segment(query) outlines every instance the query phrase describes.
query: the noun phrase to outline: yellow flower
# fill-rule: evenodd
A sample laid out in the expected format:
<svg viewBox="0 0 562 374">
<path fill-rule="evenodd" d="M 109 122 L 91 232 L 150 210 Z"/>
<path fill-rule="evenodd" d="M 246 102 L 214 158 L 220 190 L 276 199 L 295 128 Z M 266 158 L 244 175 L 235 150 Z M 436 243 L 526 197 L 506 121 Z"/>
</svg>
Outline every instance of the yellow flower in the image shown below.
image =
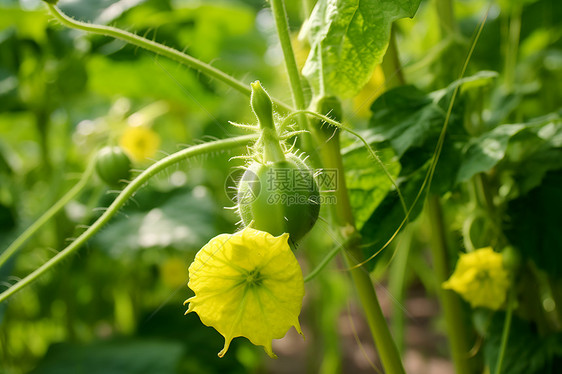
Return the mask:
<svg viewBox="0 0 562 374">
<path fill-rule="evenodd" d="M 353 109 L 355 115 L 361 118 L 368 118 L 371 116 L 371 112 L 370 108 L 372 104 L 381 94 L 385 92 L 385 80 L 384 73 L 381 66 L 377 65 L 370 79 L 358 94 L 353 98 Z"/>
<path fill-rule="evenodd" d="M 448 281 L 443 283 L 444 288 L 453 290 L 459 294 L 474 307 L 486 307 L 495 310 L 499 309 L 505 302 L 508 289 L 510 285 L 509 274 L 507 270 L 503 266 L 501 253 L 494 252 L 491 247 L 485 247 L 466 254 L 461 254 L 454 272 Z"/>
<path fill-rule="evenodd" d="M 242 335 L 256 345 L 262 345 L 269 356 L 276 357 L 272 350 L 272 339 L 281 339 L 292 326 L 302 335 L 298 319 L 304 295 L 304 283 L 301 269 L 288 243 L 288 233 L 274 238 L 271 234 L 247 227 L 234 235 L 224 234 L 215 237 L 199 251 L 189 269 L 189 286 L 196 294 L 183 304 L 190 303 L 186 313 L 195 311 L 205 325 L 213 327 L 225 338 L 225 346 L 218 354 L 221 358 L 227 351 L 232 339 Z"/>
<path fill-rule="evenodd" d="M 171 257 L 164 261 L 160 266 L 160 274 L 162 281 L 164 285 L 170 288 L 177 288 L 185 284 L 187 277 L 187 270 L 185 266 L 185 261 L 177 257 Z"/>
<path fill-rule="evenodd" d="M 149 158 L 153 157 L 156 153 L 160 145 L 160 138 L 158 134 L 150 128 L 142 126 L 128 126 L 122 135 L 119 142 L 121 146 L 135 161 L 140 162 L 144 161 Z"/>
</svg>

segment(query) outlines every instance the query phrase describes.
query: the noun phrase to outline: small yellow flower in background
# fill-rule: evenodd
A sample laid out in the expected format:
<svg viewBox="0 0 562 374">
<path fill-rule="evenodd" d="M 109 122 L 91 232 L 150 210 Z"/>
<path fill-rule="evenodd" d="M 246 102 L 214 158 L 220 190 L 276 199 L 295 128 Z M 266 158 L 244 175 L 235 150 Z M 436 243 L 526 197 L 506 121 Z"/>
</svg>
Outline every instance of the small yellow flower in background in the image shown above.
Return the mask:
<svg viewBox="0 0 562 374">
<path fill-rule="evenodd" d="M 176 257 L 172 257 L 165 260 L 160 266 L 160 276 L 162 281 L 167 287 L 175 289 L 185 284 L 188 275 L 187 270 L 185 266 L 185 261 L 180 258 Z"/>
<path fill-rule="evenodd" d="M 385 80 L 384 73 L 381 66 L 377 65 L 370 79 L 358 94 L 353 98 L 353 106 L 354 114 L 360 118 L 368 118 L 371 116 L 371 112 L 370 108 L 372 104 L 381 94 L 385 92 Z"/>
<path fill-rule="evenodd" d="M 151 158 L 155 155 L 160 145 L 160 138 L 158 134 L 150 128 L 143 126 L 130 126 L 126 128 L 121 137 L 119 143 L 124 150 L 137 162 L 147 161 L 146 159 Z"/>
<path fill-rule="evenodd" d="M 215 328 L 225 339 L 225 346 L 218 354 L 221 358 L 226 353 L 233 338 L 240 336 L 247 337 L 254 345 L 262 345 L 269 356 L 275 358 L 272 348 L 272 340 L 283 338 L 292 325 L 302 335 L 298 319 L 304 295 L 304 285 L 302 271 L 288 243 L 288 233 L 274 238 L 271 234 L 246 227 L 243 231 L 231 235 L 222 234 L 214 238 L 199 251 L 189 269 L 189 286 L 196 295 L 184 302 L 190 304 L 186 313 L 196 312 L 204 324 Z"/>
<path fill-rule="evenodd" d="M 443 283 L 444 288 L 453 290 L 459 294 L 474 307 L 484 307 L 495 310 L 500 308 L 505 302 L 507 293 L 510 286 L 509 274 L 503 265 L 502 254 L 496 252 L 490 247 L 485 247 L 466 254 L 461 254 L 454 272 L 448 281 Z"/>
</svg>

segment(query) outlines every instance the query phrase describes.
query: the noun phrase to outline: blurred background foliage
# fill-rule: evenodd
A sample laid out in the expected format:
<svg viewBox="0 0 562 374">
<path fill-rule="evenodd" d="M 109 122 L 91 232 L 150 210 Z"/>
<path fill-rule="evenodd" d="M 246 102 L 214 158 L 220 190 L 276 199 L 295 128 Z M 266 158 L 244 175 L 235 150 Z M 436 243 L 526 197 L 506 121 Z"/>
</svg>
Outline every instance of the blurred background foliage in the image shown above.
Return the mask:
<svg viewBox="0 0 562 374">
<path fill-rule="evenodd" d="M 191 295 L 186 286 L 188 266 L 197 250 L 217 233 L 235 231 L 237 218 L 233 212 L 222 208 L 234 205 L 225 192 L 226 175 L 242 161 L 229 159 L 236 151 L 187 161 L 156 177 L 76 256 L 0 306 L 0 371 L 8 373 L 73 373 L 86 362 L 91 373 L 156 373 L 341 372 L 343 367 L 373 371 L 349 361 L 354 334 L 343 336 L 336 322 L 346 308 L 348 289 L 345 272 L 326 271 L 308 286 L 303 319 L 307 341 L 304 363 L 287 361 L 292 349 L 279 345 L 281 360 L 272 364 L 244 339 L 236 339 L 226 358 L 216 358 L 223 339 L 214 330 L 204 327 L 195 315 L 184 316 L 182 302 Z M 0 0 L 0 248 L 4 248 L 76 182 L 96 150 L 107 144 L 117 144 L 128 128 L 142 124 L 156 133 L 160 152 L 153 159 L 212 137 L 224 138 L 240 132 L 227 122 L 253 123 L 247 98 L 183 66 L 113 39 L 70 30 L 53 23 L 39 0 Z M 542 288 L 533 301 L 548 314 L 529 309 L 513 330 L 516 342 L 506 360 L 511 373 L 546 372 L 561 351 L 560 337 L 548 328 L 560 322 L 560 311 L 547 304 L 562 295 L 562 272 L 559 264 L 560 184 L 562 137 L 560 83 L 562 79 L 562 5 L 555 0 L 492 1 L 487 22 L 474 54 L 451 123 L 432 192 L 446 197 L 454 241 L 461 242 L 462 226 L 468 215 L 466 182 L 478 174 L 494 170 L 490 183 L 500 192 L 498 205 L 504 207 L 510 221 L 500 223 L 510 241 L 518 244 Z M 357 98 L 345 103 L 349 121 L 377 148 L 411 204 L 421 184 L 445 117 L 446 109 L 474 31 L 487 8 L 488 0 L 456 1 L 455 31 L 439 20 L 434 1 L 423 1 L 415 18 L 396 21 L 394 30 L 406 82 L 414 86 L 392 88 L 379 67 Z M 247 82 L 259 79 L 274 97 L 291 102 L 271 13 L 262 0 L 199 1 L 189 0 L 60 0 L 60 9 L 78 19 L 120 27 L 186 52 Z M 369 255 L 393 234 L 403 215 L 388 182 L 350 139 L 344 140 L 345 163 L 355 211 Z M 0 268 L 3 288 L 37 268 L 99 216 L 117 194 L 97 180 L 31 240 L 17 257 Z M 398 241 L 411 244 L 403 260 L 397 258 L 388 285 L 396 298 L 385 310 L 398 309 L 404 302 L 404 288 L 423 289 L 434 299 L 436 287 L 426 255 L 428 229 L 419 222 Z M 322 222 L 301 246 L 306 249 L 305 271 L 319 263 L 332 243 L 326 223 Z M 480 332 L 489 338 L 477 358 L 495 363 L 503 315 L 473 317 L 492 329 Z M 296 38 L 308 1 L 289 0 L 287 4 L 299 63 L 304 64 L 308 46 Z M 475 218 L 469 235 L 475 247 L 489 245 L 491 226 Z M 394 251 L 387 251 L 369 264 L 377 276 L 383 273 Z M 509 24 L 519 14 L 521 25 L 518 47 L 510 43 Z M 445 341 L 428 341 L 427 355 L 446 356 Z M 524 351 L 530 339 L 538 339 L 551 350 Z M 427 328 L 443 333 L 441 317 L 432 315 Z M 151 162 L 138 160 L 135 166 L 140 170 Z M 524 353 L 530 366 L 516 363 Z M 420 206 L 412 215 L 423 214 Z"/>
</svg>

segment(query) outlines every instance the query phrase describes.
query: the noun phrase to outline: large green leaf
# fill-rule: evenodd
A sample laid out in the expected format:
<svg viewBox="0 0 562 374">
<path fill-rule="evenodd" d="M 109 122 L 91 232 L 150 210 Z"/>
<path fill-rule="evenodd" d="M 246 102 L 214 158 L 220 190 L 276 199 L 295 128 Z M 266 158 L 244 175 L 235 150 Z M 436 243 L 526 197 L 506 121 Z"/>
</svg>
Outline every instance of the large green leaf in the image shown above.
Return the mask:
<svg viewBox="0 0 562 374">
<path fill-rule="evenodd" d="M 562 247 L 562 237 L 559 230 L 562 226 L 562 170 L 548 172 L 540 186 L 532 190 L 528 194 L 509 203 L 508 208 L 509 221 L 505 223 L 505 233 L 512 244 L 518 248 L 524 256 L 533 260 L 538 267 L 546 271 L 551 275 L 558 278 L 562 278 L 562 265 L 560 258 Z"/>
<path fill-rule="evenodd" d="M 215 233 L 214 218 L 217 214 L 215 206 L 209 195 L 197 196 L 183 188 L 175 190 L 162 193 L 152 190 L 141 191 L 136 197 L 142 209 L 132 205 L 125 209 L 123 215 L 111 221 L 98 236 L 94 239 L 98 245 L 114 257 L 119 258 L 127 254 L 133 255 L 140 250 L 150 248 L 163 248 L 170 247 L 181 250 L 191 250 L 198 249 Z"/>
<path fill-rule="evenodd" d="M 361 229 L 377 207 L 382 201 L 392 187 L 392 183 L 380 166 L 370 155 L 366 149 L 362 147 L 357 149 L 343 150 L 344 163 L 346 182 L 357 228 Z M 395 158 L 394 152 L 389 148 L 377 150 L 378 155 L 393 178 L 397 178 L 400 171 L 400 165 Z"/>
<path fill-rule="evenodd" d="M 128 374 L 157 373 L 168 374 L 177 373 L 180 360 L 184 349 L 180 343 L 151 340 L 125 340 L 119 341 L 98 342 L 86 345 L 80 345 L 65 343 L 51 346 L 44 359 L 32 373 L 37 374 L 72 374 L 76 373 L 105 374 Z"/>
<path fill-rule="evenodd" d="M 406 17 L 413 17 L 421 0 L 320 0 L 316 5 L 305 27 L 311 44 L 311 52 L 303 69 L 303 73 L 309 80 L 316 95 L 333 95 L 341 97 L 352 97 L 367 83 L 375 66 L 381 62 L 388 45 L 392 21 Z"/>
<path fill-rule="evenodd" d="M 410 148 L 421 147 L 429 147 L 435 149 L 437 139 L 445 122 L 447 110 L 454 91 L 459 85 L 461 90 L 449 119 L 448 133 L 453 133 L 457 140 L 465 133 L 462 127 L 462 93 L 468 90 L 487 85 L 496 77 L 498 73 L 487 71 L 482 71 L 472 76 L 463 78 L 453 82 L 446 88 L 429 93 L 425 93 L 413 86 L 403 86 L 387 91 L 374 102 L 371 108 L 373 115 L 370 121 L 370 129 L 382 139 L 389 142 L 400 157 Z"/>
</svg>

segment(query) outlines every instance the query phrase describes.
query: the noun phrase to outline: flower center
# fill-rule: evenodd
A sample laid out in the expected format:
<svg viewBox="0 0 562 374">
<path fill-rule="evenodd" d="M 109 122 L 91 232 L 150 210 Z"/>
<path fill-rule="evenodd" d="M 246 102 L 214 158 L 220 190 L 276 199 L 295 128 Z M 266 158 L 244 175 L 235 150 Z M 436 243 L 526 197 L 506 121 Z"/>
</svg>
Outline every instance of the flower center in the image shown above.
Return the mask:
<svg viewBox="0 0 562 374">
<path fill-rule="evenodd" d="M 248 286 L 259 286 L 262 284 L 263 278 L 259 270 L 258 269 L 254 269 L 247 274 L 246 278 L 246 282 Z"/>
<path fill-rule="evenodd" d="M 480 283 L 484 283 L 489 281 L 492 279 L 488 270 L 481 270 L 476 274 L 476 278 L 475 280 Z"/>
</svg>

